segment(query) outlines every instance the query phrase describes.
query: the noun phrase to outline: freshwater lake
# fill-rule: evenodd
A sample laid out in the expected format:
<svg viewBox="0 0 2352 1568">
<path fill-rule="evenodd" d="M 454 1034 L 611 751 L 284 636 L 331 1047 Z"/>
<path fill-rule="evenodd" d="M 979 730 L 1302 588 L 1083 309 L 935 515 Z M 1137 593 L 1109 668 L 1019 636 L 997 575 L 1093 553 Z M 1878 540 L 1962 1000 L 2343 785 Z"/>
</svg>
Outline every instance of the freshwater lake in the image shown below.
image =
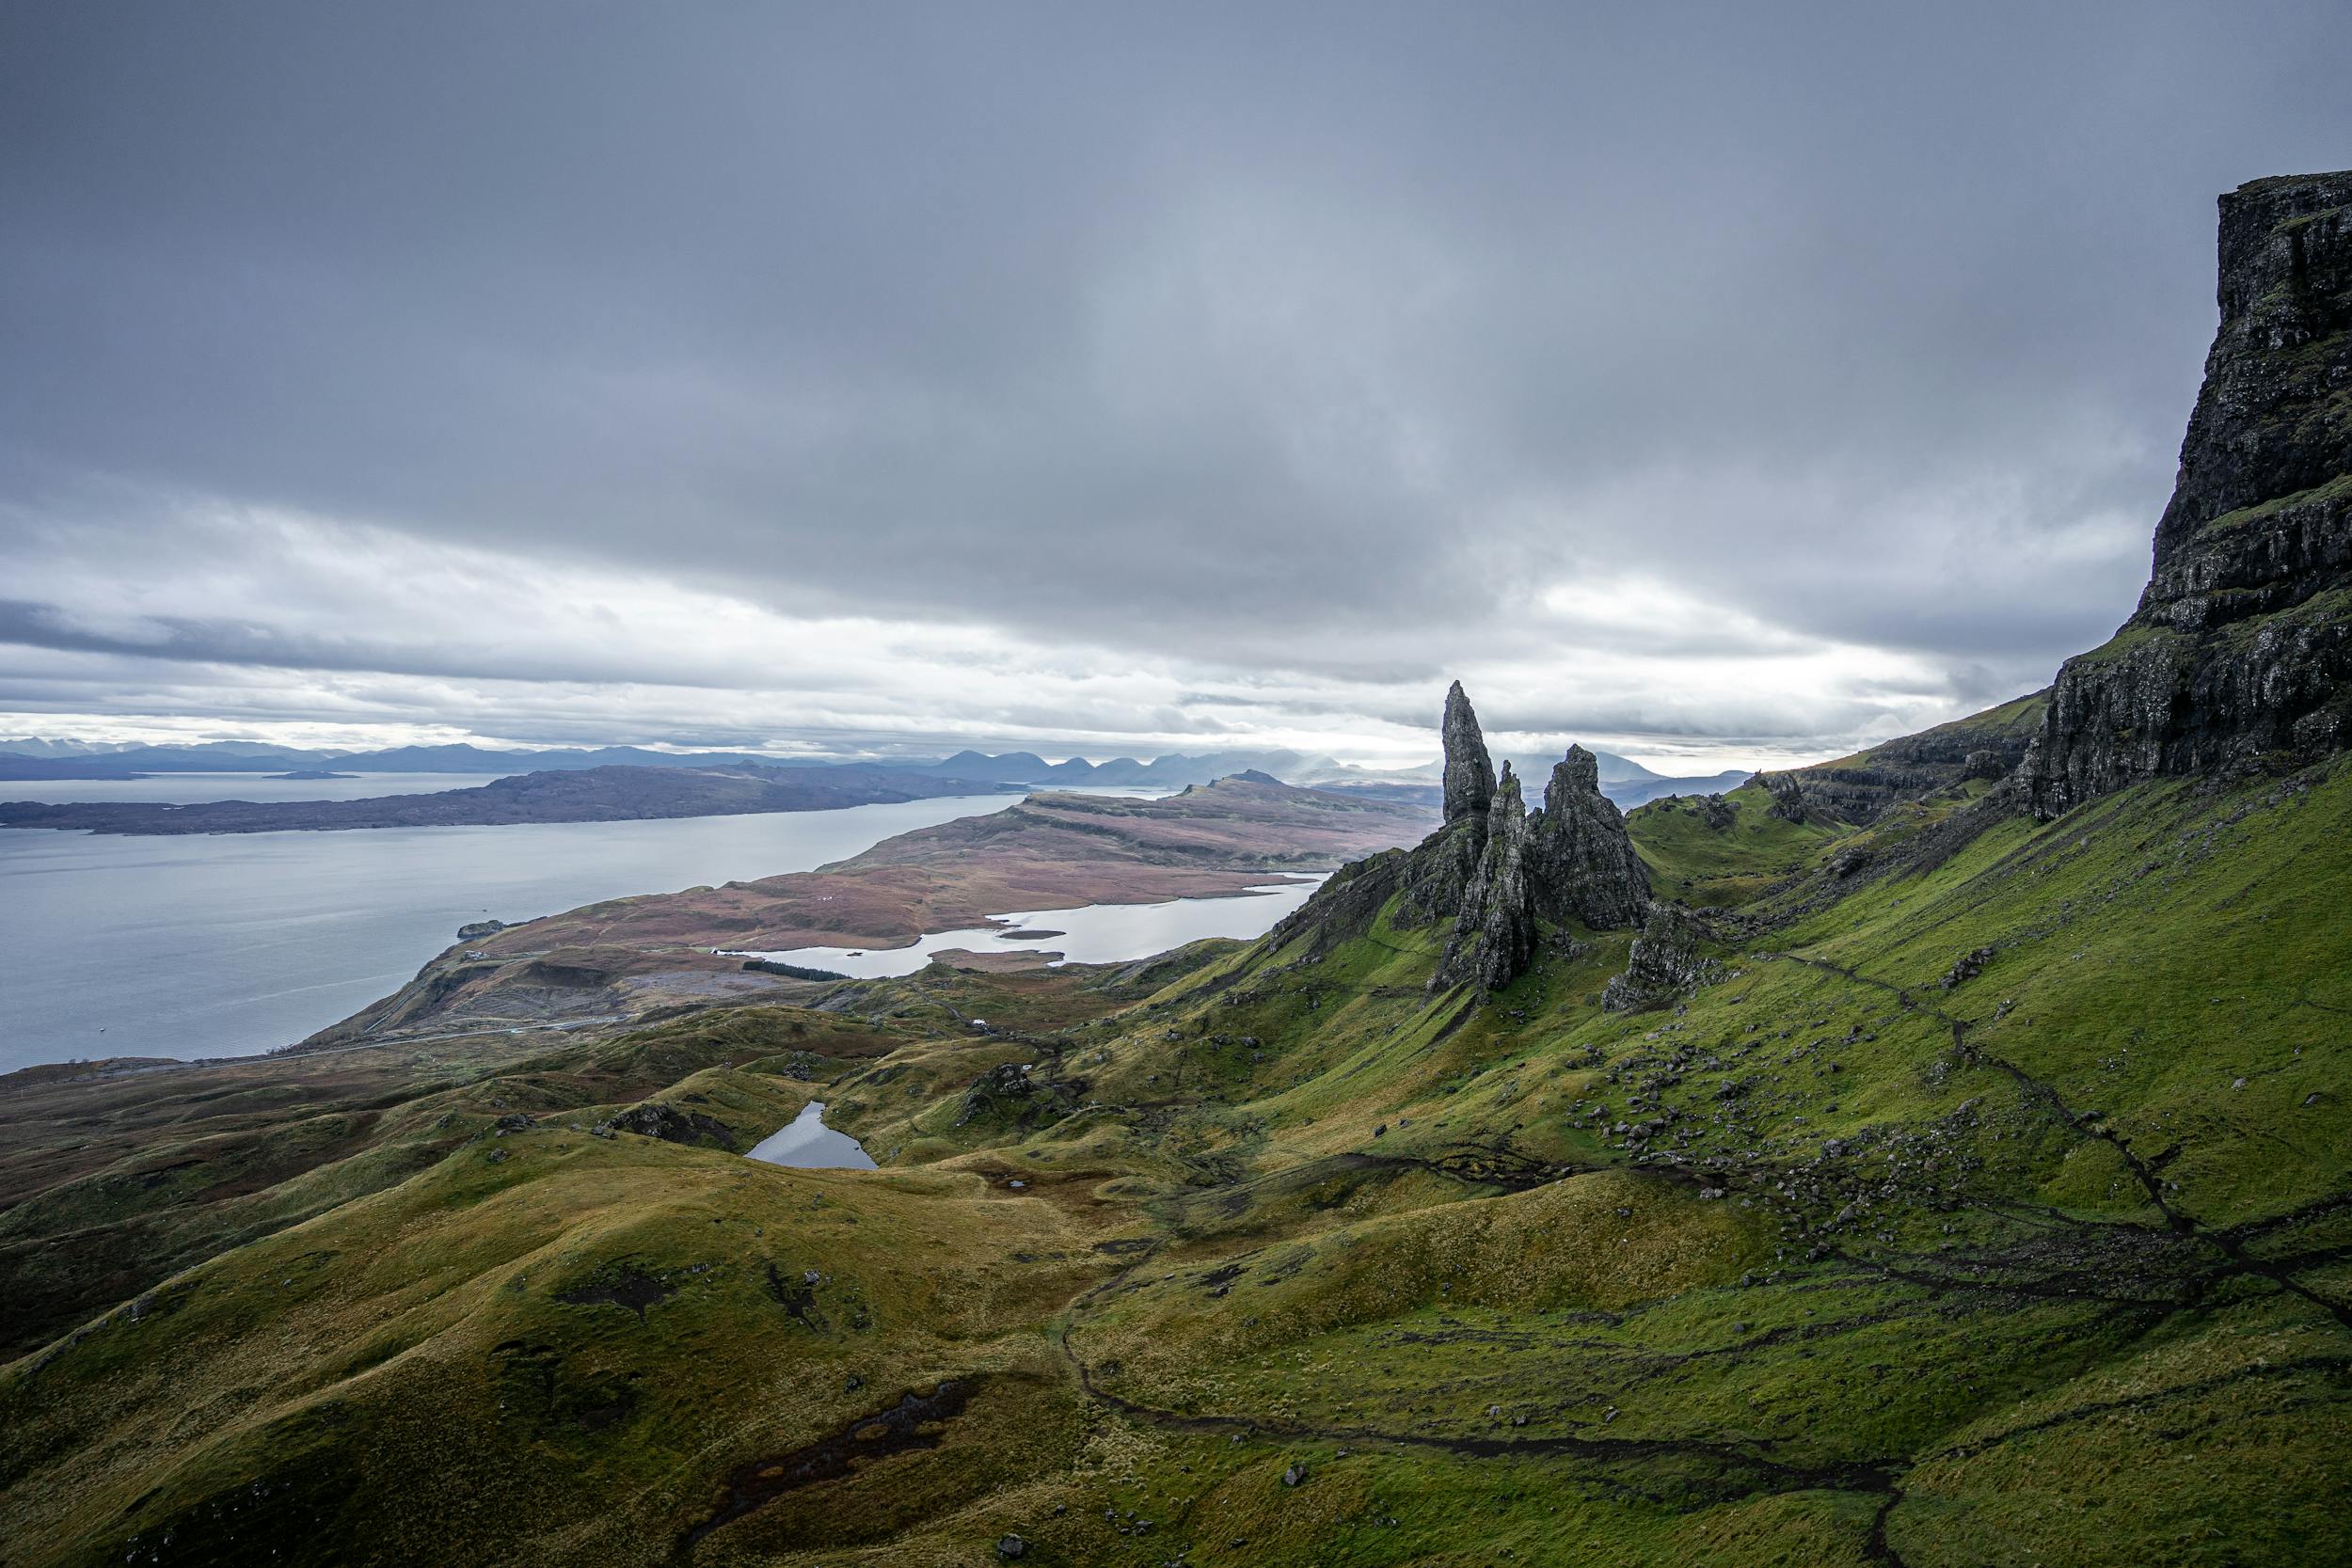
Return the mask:
<svg viewBox="0 0 2352 1568">
<path fill-rule="evenodd" d="M 1006 808 L 1021 797 L 1009 793 L 805 812 L 648 821 L 139 837 L 25 830 L 0 831 L 0 1069 L 118 1054 L 195 1058 L 256 1053 L 294 1042 L 399 988 L 472 920 L 521 921 L 600 899 L 813 869 L 914 829 Z M 1256 936 L 1307 894 L 1301 886 L 1262 896 L 1033 913 L 1024 917 L 1071 933 L 1038 944 L 1089 962 L 1139 957 L 1202 935 Z M 129 783 L 65 781 L 0 784 L 0 799 L 161 799 L 257 798 L 254 776 L 181 775 Z M 480 775 L 373 775 L 363 794 L 477 784 Z M 930 947 L 997 945 L 994 928 L 930 940 Z M 322 798 L 320 783 L 264 782 L 313 793 L 278 798 Z M 1150 797 L 1166 790 L 1103 788 L 1083 793 Z"/>
<path fill-rule="evenodd" d="M 783 1165 L 808 1168 L 875 1169 L 878 1164 L 854 1139 L 823 1124 L 824 1101 L 811 1101 L 790 1124 L 765 1138 L 747 1152 L 747 1158 Z"/>
<path fill-rule="evenodd" d="M 982 954 L 1039 952 L 1059 954 L 1059 961 L 1088 963 L 1121 962 L 1210 937 L 1255 938 L 1306 901 L 1325 879 L 1318 876 L 1296 881 L 1275 880 L 1237 896 L 1180 899 L 1152 904 L 1112 904 L 1009 913 L 998 917 L 1002 924 L 930 934 L 902 949 L 811 947 L 744 954 L 862 978 L 909 974 L 926 966 L 936 952 L 961 949 Z"/>
</svg>

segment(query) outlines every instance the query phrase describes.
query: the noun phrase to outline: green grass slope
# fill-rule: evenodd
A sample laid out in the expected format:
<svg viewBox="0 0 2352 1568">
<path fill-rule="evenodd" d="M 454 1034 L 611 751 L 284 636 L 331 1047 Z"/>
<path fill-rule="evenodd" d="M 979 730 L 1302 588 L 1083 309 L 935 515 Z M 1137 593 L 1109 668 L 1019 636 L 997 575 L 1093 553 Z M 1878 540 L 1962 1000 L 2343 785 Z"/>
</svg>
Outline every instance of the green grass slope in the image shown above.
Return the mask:
<svg viewBox="0 0 2352 1568">
<path fill-rule="evenodd" d="M 480 1130 L 413 1172 L 193 1267 L 0 1370 L 0 1505 L 12 1561 L 992 1562 L 1014 1534 L 1025 1563 L 1149 1564 L 2245 1564 L 2352 1561 L 2352 764 L 2278 778 L 2139 786 L 2043 825 L 1996 812 L 1963 780 L 1851 824 L 1786 821 L 1761 785 L 1631 818 L 1652 875 L 1712 919 L 1706 982 L 1650 1011 L 1610 1013 L 1599 999 L 1629 956 L 1626 933 L 1548 931 L 1532 971 L 1492 998 L 1427 989 L 1446 933 L 1377 912 L 1327 942 L 1309 927 L 1118 973 L 990 976 L 940 970 L 843 992 L 854 1015 L 733 1016 L 509 1062 L 460 1090 L 530 1107 L 531 1126 Z M 886 1164 L 874 1174 L 770 1171 L 717 1145 L 573 1130 L 577 1110 L 658 1102 L 750 1137 L 818 1093 Z"/>
</svg>

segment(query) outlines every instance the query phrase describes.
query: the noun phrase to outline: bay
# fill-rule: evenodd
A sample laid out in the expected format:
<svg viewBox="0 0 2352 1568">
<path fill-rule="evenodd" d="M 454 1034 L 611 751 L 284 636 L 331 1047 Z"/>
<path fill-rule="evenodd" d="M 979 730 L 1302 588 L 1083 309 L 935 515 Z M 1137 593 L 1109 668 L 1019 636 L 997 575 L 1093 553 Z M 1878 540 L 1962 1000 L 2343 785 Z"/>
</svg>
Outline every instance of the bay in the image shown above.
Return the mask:
<svg viewBox="0 0 2352 1568">
<path fill-rule="evenodd" d="M 395 990 L 453 941 L 459 925 L 492 917 L 512 923 L 603 899 L 811 869 L 912 829 L 1003 809 L 1019 797 L 988 794 L 811 812 L 643 821 L 144 837 L 0 830 L 0 1071 L 40 1063 L 119 1055 L 210 1057 L 263 1052 L 296 1041 Z"/>
</svg>

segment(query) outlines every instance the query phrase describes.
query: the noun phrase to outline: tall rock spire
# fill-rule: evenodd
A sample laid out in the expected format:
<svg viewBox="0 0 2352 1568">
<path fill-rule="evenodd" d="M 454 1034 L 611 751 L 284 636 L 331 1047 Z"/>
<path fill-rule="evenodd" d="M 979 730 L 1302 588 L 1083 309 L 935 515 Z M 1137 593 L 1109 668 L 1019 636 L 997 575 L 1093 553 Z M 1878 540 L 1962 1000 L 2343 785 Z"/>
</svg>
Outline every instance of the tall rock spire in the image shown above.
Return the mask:
<svg viewBox="0 0 2352 1568">
<path fill-rule="evenodd" d="M 1650 883 L 1631 843 L 1622 814 L 1600 791 L 1597 757 L 1574 744 L 1552 770 L 1543 810 L 1531 824 L 1527 847 L 1528 879 L 1539 915 L 1555 922 L 1574 919 L 1598 930 L 1640 926 L 1650 904 Z"/>
<path fill-rule="evenodd" d="M 1448 825 L 1465 816 L 1487 812 L 1495 791 L 1495 772 L 1474 711 L 1458 680 L 1453 683 L 1446 697 L 1442 722 L 1443 773 L 1443 818 Z"/>
<path fill-rule="evenodd" d="M 1451 921 L 1442 956 L 1429 985 L 1433 992 L 1465 985 L 1491 993 L 1512 983 L 1534 964 L 1547 927 L 1576 924 L 1594 930 L 1640 926 L 1651 908 L 1647 878 L 1619 811 L 1600 793 L 1597 758 L 1575 746 L 1553 770 L 1543 811 L 1527 812 L 1520 781 L 1506 762 L 1498 784 L 1474 713 L 1458 681 L 1448 692 L 1444 714 L 1444 824 L 1410 851 L 1392 851 L 1345 868 L 1277 929 L 1284 942 L 1305 939 L 1319 952 L 1365 933 L 1382 917 L 1400 929 L 1425 928 Z"/>
<path fill-rule="evenodd" d="M 1523 863 L 1529 829 L 1519 783 L 1506 761 L 1496 792 L 1486 811 L 1487 832 L 1478 863 L 1463 898 L 1459 915 L 1430 989 L 1437 990 L 1471 982 L 1486 992 L 1499 990 L 1525 972 L 1534 956 L 1540 932 Z"/>
</svg>

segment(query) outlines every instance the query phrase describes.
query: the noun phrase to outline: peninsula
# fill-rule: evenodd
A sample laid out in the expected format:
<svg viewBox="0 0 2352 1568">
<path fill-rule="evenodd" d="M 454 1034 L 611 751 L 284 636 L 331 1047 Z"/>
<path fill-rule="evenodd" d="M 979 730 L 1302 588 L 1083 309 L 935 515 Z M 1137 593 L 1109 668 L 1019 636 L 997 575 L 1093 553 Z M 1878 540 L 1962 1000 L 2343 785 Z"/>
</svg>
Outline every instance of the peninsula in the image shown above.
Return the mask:
<svg viewBox="0 0 2352 1568">
<path fill-rule="evenodd" d="M 1014 792 L 1018 785 L 925 776 L 902 769 L 857 767 L 794 768 L 737 764 L 701 768 L 618 766 L 538 771 L 447 791 L 337 800 L 277 801 L 229 800 L 184 804 L 124 801 L 56 803 L 38 801 L 0 801 L 0 828 L 72 830 L 111 834 L 165 835 L 641 820 L 830 809 L 952 796 Z"/>
</svg>

